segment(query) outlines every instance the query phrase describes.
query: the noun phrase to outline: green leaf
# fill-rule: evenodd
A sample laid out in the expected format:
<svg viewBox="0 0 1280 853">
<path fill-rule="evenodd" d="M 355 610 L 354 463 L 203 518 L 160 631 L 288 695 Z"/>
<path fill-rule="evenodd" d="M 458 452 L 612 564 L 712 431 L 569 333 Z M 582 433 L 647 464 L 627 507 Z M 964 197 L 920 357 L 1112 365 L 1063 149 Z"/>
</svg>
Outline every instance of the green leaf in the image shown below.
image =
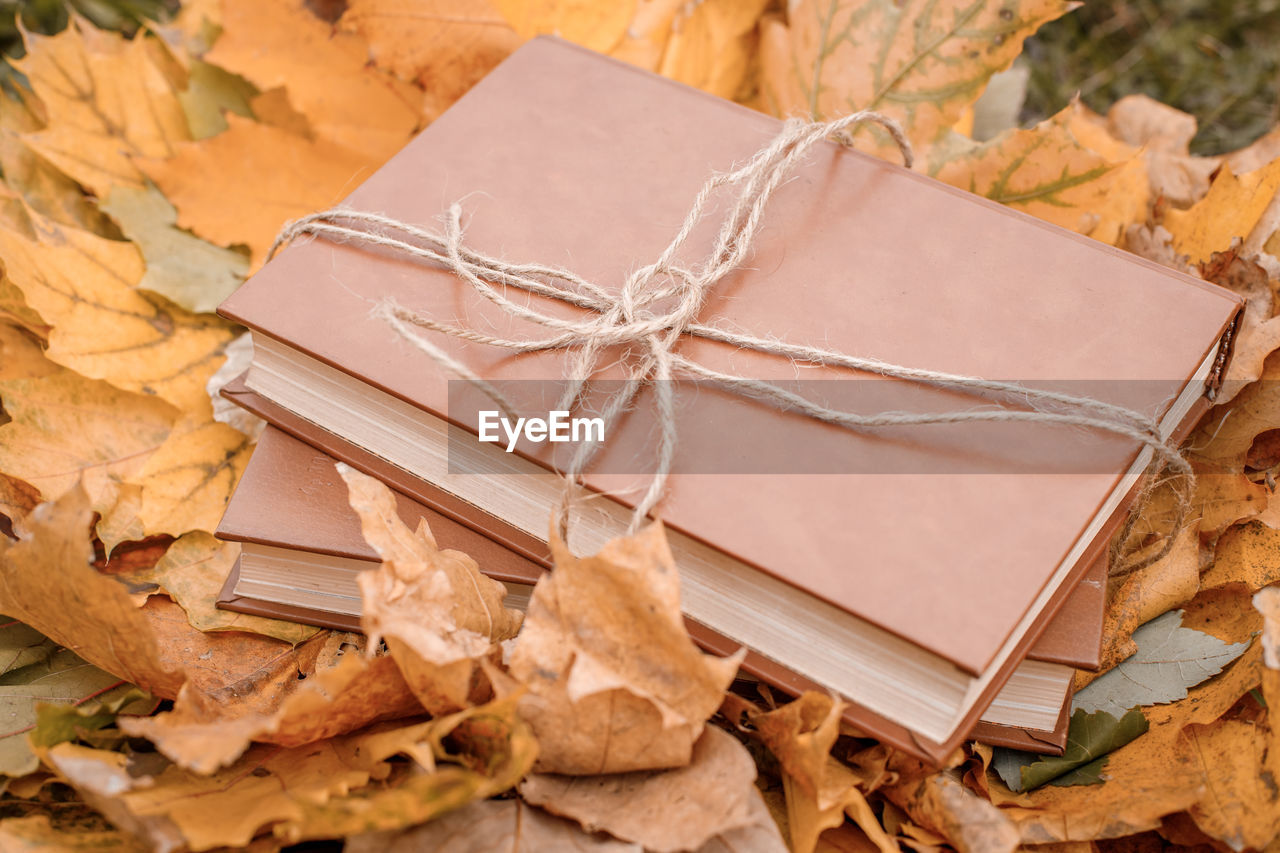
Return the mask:
<svg viewBox="0 0 1280 853">
<path fill-rule="evenodd" d="M 154 186 L 139 188 L 116 185 L 100 207 L 116 221 L 125 235 L 138 246 L 146 262 L 146 272 L 135 287 L 159 294 L 193 312 L 210 312 L 242 282 L 248 270 L 248 259 L 240 253 L 213 245 L 177 227 L 177 211 Z"/>
<path fill-rule="evenodd" d="M 1118 717 L 1134 706 L 1170 703 L 1186 697 L 1188 689 L 1219 673 L 1226 665 L 1241 655 L 1249 646 L 1248 642 L 1229 644 L 1203 632 L 1181 627 L 1182 610 L 1175 610 L 1151 620 L 1133 632 L 1132 637 L 1138 649 L 1136 653 L 1077 693 L 1073 701 L 1073 710 L 1106 711 Z"/>
<path fill-rule="evenodd" d="M 1047 757 L 1014 750 L 998 749 L 992 765 L 1007 786 L 1015 792 L 1030 790 L 1051 782 L 1062 785 L 1100 784 L 1102 780 L 1099 774 L 1105 765 L 1107 754 L 1129 743 L 1148 729 L 1147 720 L 1139 708 L 1134 708 L 1118 718 L 1104 711 L 1090 713 L 1080 710 L 1074 711 L 1070 723 L 1066 747 L 1063 756 Z"/>
<path fill-rule="evenodd" d="M 57 703 L 77 705 L 96 699 L 106 703 L 137 689 L 116 676 L 90 665 L 68 649 L 59 649 L 45 660 L 5 673 L 0 679 L 0 720 L 5 721 L 0 736 L 0 774 L 15 776 L 24 775 L 37 769 L 38 762 L 29 744 L 27 735 L 36 728 L 38 706 L 42 703 Z"/>
<path fill-rule="evenodd" d="M 198 59 L 191 59 L 188 71 L 188 88 L 177 95 L 193 139 L 198 140 L 214 136 L 228 128 L 224 112 L 231 112 L 247 118 L 253 117 L 249 101 L 258 93 L 256 87 L 240 76 Z"/>
<path fill-rule="evenodd" d="M 144 714 L 153 711 L 158 702 L 148 694 L 133 685 L 125 684 L 119 689 L 114 689 L 96 701 L 72 705 L 42 703 L 36 706 L 36 723 L 29 736 L 29 742 L 33 747 L 47 748 L 59 743 L 84 739 L 87 733 L 97 731 L 113 724 L 120 714 Z"/>
</svg>

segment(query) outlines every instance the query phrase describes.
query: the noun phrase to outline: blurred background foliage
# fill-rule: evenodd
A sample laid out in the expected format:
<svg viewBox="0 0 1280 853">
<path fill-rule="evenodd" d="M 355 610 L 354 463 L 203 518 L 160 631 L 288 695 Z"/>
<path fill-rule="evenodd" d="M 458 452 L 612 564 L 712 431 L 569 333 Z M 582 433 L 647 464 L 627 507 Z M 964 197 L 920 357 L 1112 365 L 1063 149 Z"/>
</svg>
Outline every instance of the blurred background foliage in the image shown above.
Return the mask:
<svg viewBox="0 0 1280 853">
<path fill-rule="evenodd" d="M 1219 153 L 1244 146 L 1280 121 L 1280 0 L 1088 0 L 1080 9 L 1046 26 L 1028 43 L 1022 60 L 1031 72 L 1021 119 L 1030 124 L 1061 110 L 1077 91 L 1091 108 L 1103 113 L 1117 98 L 1141 92 L 1197 116 L 1201 129 L 1191 148 L 1199 154 Z M 134 32 L 142 19 L 163 19 L 177 10 L 180 0 L 0 0 L 0 50 L 10 57 L 22 56 L 17 20 L 33 32 L 54 33 L 65 27 L 71 9 L 102 27 Z M 341 0 L 311 0 L 311 6 L 343 6 Z"/>
<path fill-rule="evenodd" d="M 1280 121 L 1280 0 L 1089 0 L 1081 8 L 1047 25 L 1026 44 L 1024 56 L 1030 75 L 1022 119 L 1035 122 L 1061 109 L 1077 90 L 1086 104 L 1101 113 L 1123 95 L 1142 93 L 1197 116 L 1200 131 L 1192 145 L 1192 153 L 1211 154 L 1232 150 L 1248 144 Z"/>
</svg>

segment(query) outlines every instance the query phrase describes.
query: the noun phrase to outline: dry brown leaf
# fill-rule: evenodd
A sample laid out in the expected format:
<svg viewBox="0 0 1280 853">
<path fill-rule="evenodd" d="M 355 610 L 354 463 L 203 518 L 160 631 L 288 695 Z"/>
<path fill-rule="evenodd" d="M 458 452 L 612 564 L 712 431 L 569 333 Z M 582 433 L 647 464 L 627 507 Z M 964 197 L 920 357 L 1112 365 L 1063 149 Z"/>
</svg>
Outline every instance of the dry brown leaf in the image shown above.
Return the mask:
<svg viewBox="0 0 1280 853">
<path fill-rule="evenodd" d="M 1238 326 L 1231 359 L 1215 402 L 1219 405 L 1225 405 L 1261 375 L 1267 356 L 1280 346 L 1280 317 L 1276 317 L 1276 298 L 1273 292 L 1271 278 L 1266 269 L 1256 261 L 1256 255 L 1247 258 L 1236 239 L 1229 250 L 1214 253 L 1196 272 L 1200 277 L 1233 291 L 1246 299 L 1242 322 Z"/>
<path fill-rule="evenodd" d="M 521 783 L 519 790 L 525 801 L 560 816 L 575 820 L 589 832 L 604 831 L 617 838 L 637 843 L 653 853 L 670 853 L 701 848 L 713 838 L 751 825 L 759 815 L 754 811 L 756 767 L 751 755 L 733 736 L 716 727 L 708 725 L 694 747 L 690 765 L 672 770 L 580 777 L 534 774 Z"/>
<path fill-rule="evenodd" d="M 1216 252 L 1227 251 L 1235 238 L 1243 238 L 1251 232 L 1280 186 L 1280 158 L 1268 165 L 1239 176 L 1235 175 L 1230 166 L 1224 165 L 1217 174 L 1205 197 L 1187 211 L 1173 210 L 1166 214 L 1164 224 L 1173 236 L 1173 245 L 1179 253 L 1187 255 L 1193 264 L 1205 262 Z"/>
<path fill-rule="evenodd" d="M 177 154 L 169 159 L 140 161 L 139 166 L 179 211 L 178 224 L 221 246 L 247 245 L 252 253 L 251 271 L 260 266 L 281 225 L 288 220 L 330 206 L 359 185 L 383 159 L 325 139 L 310 140 L 280 129 L 232 115 L 228 115 L 228 131 L 211 138 L 178 146 Z M 216 173 L 217 182 L 207 179 Z"/>
<path fill-rule="evenodd" d="M 501 658 L 497 643 L 517 635 L 523 616 L 519 611 L 504 609 L 505 585 L 481 574 L 475 560 L 460 551 L 439 549 L 424 518 L 415 534 L 398 515 L 395 495 L 382 482 L 338 462 L 338 470 L 347 485 L 349 503 L 359 517 L 364 538 L 384 560 L 378 568 L 362 573 L 358 578 L 362 595 L 361 625 L 373 646 L 385 639 L 392 656 L 408 684 L 425 708 L 433 714 L 450 713 L 485 699 L 489 691 L 478 664 L 482 658 Z"/>
<path fill-rule="evenodd" d="M 94 570 L 90 531 L 93 515 L 86 492 L 77 485 L 58 500 L 37 506 L 26 519 L 30 533 L 15 544 L 0 536 L 0 564 L 6 568 L 0 575 L 0 612 L 25 623 L 91 663 L 161 697 L 174 697 L 185 678 L 181 669 L 164 661 L 151 630 L 120 584 Z"/>
<path fill-rule="evenodd" d="M 1194 454 L 1217 463 L 1227 470 L 1243 470 L 1249 450 L 1258 435 L 1277 426 L 1275 413 L 1280 410 L 1280 353 L 1274 353 L 1265 360 L 1259 380 L 1249 384 L 1238 392 L 1230 406 L 1216 407 L 1186 442 Z"/>
<path fill-rule="evenodd" d="M 1070 11 L 1076 5 L 1066 0 L 899 0 L 798 0 L 787 6 L 787 24 L 772 18 L 763 24 L 760 52 L 765 105 L 777 116 L 803 115 L 830 119 L 862 109 L 879 110 L 901 121 L 911 141 L 922 149 L 936 142 L 955 126 L 966 108 L 978 99 L 991 75 L 1008 67 L 1019 53 L 1024 39 L 1045 23 Z M 870 147 L 896 155 L 893 144 L 883 137 Z"/>
<path fill-rule="evenodd" d="M 33 149 L 99 197 L 104 199 L 115 185 L 142 187 L 142 176 L 131 162 L 131 157 L 169 157 L 177 143 L 189 138 L 186 120 L 170 78 L 156 65 L 144 38 L 128 40 L 115 33 L 99 30 L 79 16 L 73 16 L 70 25 L 60 34 L 48 37 L 26 32 L 27 57 L 17 63 L 48 112 L 48 127 L 24 137 Z"/>
<path fill-rule="evenodd" d="M 364 38 L 375 64 L 405 80 L 416 81 L 426 90 L 426 118 L 433 118 L 448 107 L 517 47 L 522 41 L 489 0 L 351 0 L 339 24 L 345 30 L 357 33 Z"/>
<path fill-rule="evenodd" d="M 422 91 L 369 65 L 369 48 L 361 35 L 337 31 L 310 11 L 303 0 L 281 0 L 265 5 L 254 0 L 224 0 L 221 20 L 222 32 L 204 59 L 244 77 L 263 91 L 285 86 L 291 103 L 303 114 L 319 137 L 362 152 L 377 164 L 400 150 L 420 124 Z"/>
<path fill-rule="evenodd" d="M 1197 130 L 1196 118 L 1188 114 L 1143 95 L 1132 95 L 1119 99 L 1107 113 L 1108 125 L 1114 134 L 1131 145 L 1142 147 L 1152 197 L 1163 199 L 1176 207 L 1188 207 L 1201 199 L 1209 189 L 1211 173 L 1220 165 L 1222 158 L 1194 156 L 1189 153 L 1189 145 Z"/>
<path fill-rule="evenodd" d="M 384 832 L 353 836 L 346 841 L 345 853 L 418 853 L 423 850 L 438 853 L 602 853 L 644 853 L 642 847 L 603 836 L 589 835 L 571 821 L 552 816 L 517 799 L 475 802 L 422 825 L 399 832 Z M 755 853 L 748 849 L 741 853 Z"/>
<path fill-rule="evenodd" d="M 120 388 L 161 398 L 186 412 L 207 415 L 212 410 L 204 385 L 222 361 L 222 349 L 232 338 L 232 325 L 216 317 L 189 313 L 159 296 L 133 289 L 144 272 L 141 258 L 134 244 L 109 240 L 70 226 L 60 225 L 27 208 L 30 233 L 0 227 L 0 251 L 8 278 L 22 291 L 26 301 L 50 325 L 48 358 L 88 377 L 105 380 Z"/>
<path fill-rule="evenodd" d="M 1226 531 L 1218 541 L 1213 563 L 1201 580 L 1201 587 L 1208 589 L 1241 583 L 1253 591 L 1280 581 L 1280 531 L 1257 521 L 1250 521 L 1235 526 Z"/>
<path fill-rule="evenodd" d="M 520 712 L 533 727 L 542 748 L 538 771 L 569 774 L 611 773 L 682 766 L 689 762 L 693 746 L 735 674 L 743 653 L 723 659 L 702 653 L 688 636 L 680 610 L 679 577 L 661 525 L 654 523 L 635 535 L 611 540 L 594 556 L 577 558 L 558 540 L 551 543 L 555 569 L 538 580 L 523 627 L 510 656 L 510 675 L 529 690 L 520 700 Z M 501 696 L 516 688 L 512 680 L 499 678 L 495 686 Z"/>
<path fill-rule="evenodd" d="M 741 89 L 748 70 L 754 48 L 756 24 L 767 4 L 767 0 L 705 0 L 684 8 L 673 18 L 669 37 L 657 71 L 664 76 L 728 99 L 733 99 Z"/>
<path fill-rule="evenodd" d="M 664 54 L 677 14 L 687 13 L 688 9 L 684 0 L 649 0 L 636 5 L 634 16 L 628 25 L 622 41 L 609 54 L 617 59 L 647 70 L 656 72 Z"/>
<path fill-rule="evenodd" d="M 1008 853 L 1019 848 L 1019 832 L 1005 814 L 990 802 L 967 789 L 961 782 L 957 770 L 923 774 L 905 773 L 898 784 L 886 788 L 886 796 L 920 825 L 942 837 L 960 853 Z"/>
<path fill-rule="evenodd" d="M 1208 835 L 1223 842 L 1232 850 L 1262 849 L 1280 836 L 1280 773 L 1280 739 L 1267 724 L 1243 719 L 1221 719 L 1213 723 L 1188 725 L 1182 732 L 1179 743 L 1180 759 L 1197 768 L 1204 781 L 1204 793 L 1189 811 L 1197 826 Z"/>
<path fill-rule="evenodd" d="M 1146 218 L 1146 177 L 1137 151 L 1107 136 L 1077 102 L 1032 128 L 1008 130 L 992 141 L 947 161 L 936 173 L 937 179 L 1111 244 L 1118 242 L 1127 225 Z"/>
<path fill-rule="evenodd" d="M 121 723 L 128 733 L 149 738 L 174 764 L 198 774 L 208 774 L 239 759 L 255 740 L 293 747 L 350 732 L 379 720 L 396 719 L 420 713 L 421 709 L 389 657 L 366 658 L 352 635 L 319 636 L 295 650 L 285 647 L 244 678 L 216 690 L 207 684 L 192 683 L 182 689 L 172 711 L 148 718 L 135 718 Z"/>
<path fill-rule="evenodd" d="M 637 0 L 493 0 L 496 7 L 520 38 L 527 39 L 540 34 L 554 34 L 600 53 L 608 54 L 621 43 L 638 6 Z"/>
<path fill-rule="evenodd" d="M 808 692 L 792 702 L 769 712 L 748 711 L 749 718 L 760 738 L 782 765 L 791 849 L 796 853 L 812 853 L 823 831 L 841 824 L 846 813 L 855 821 L 882 853 L 893 853 L 898 847 L 880 825 L 860 788 L 862 781 L 852 770 L 831 757 L 830 752 L 839 734 L 843 703 L 829 696 Z"/>
</svg>

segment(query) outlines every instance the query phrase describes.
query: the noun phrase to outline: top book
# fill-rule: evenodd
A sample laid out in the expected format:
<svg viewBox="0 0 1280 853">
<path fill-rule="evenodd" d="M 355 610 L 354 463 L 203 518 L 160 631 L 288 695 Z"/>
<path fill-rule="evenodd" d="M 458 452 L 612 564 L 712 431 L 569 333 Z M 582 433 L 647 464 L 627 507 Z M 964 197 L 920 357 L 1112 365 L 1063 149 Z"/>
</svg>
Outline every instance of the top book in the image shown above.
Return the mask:
<svg viewBox="0 0 1280 853">
<path fill-rule="evenodd" d="M 850 430 L 752 400 L 735 388 L 696 386 L 677 395 L 679 441 L 661 512 L 680 571 L 688 616 L 849 698 L 873 720 L 888 719 L 923 753 L 936 756 L 960 740 L 1102 546 L 1152 452 L 1133 440 L 1080 427 L 1020 422 Z M 1225 291 L 835 144 L 823 142 L 806 157 L 767 207 L 749 262 L 718 283 L 701 308 L 701 323 L 927 370 L 1010 381 L 1103 399 L 1150 415 L 1164 436 L 1180 436 L 1203 407 L 1222 366 L 1239 299 Z M 536 39 L 515 53 L 351 195 L 343 205 L 434 229 L 453 202 L 464 203 L 466 247 L 508 260 L 561 266 L 611 292 L 670 243 L 707 178 L 745 161 L 779 132 L 778 121 L 553 39 Z M 476 440 L 480 406 L 433 360 L 406 342 L 371 310 L 386 299 L 440 322 L 506 338 L 545 339 L 548 330 L 511 315 L 448 270 L 363 244 L 302 237 L 285 248 L 219 309 L 254 330 L 255 360 L 244 381 L 251 390 L 474 510 L 467 523 L 513 536 L 545 540 L 560 486 L 549 470 L 563 446 L 521 443 L 516 454 Z M 862 411 L 970 411 L 1011 404 L 1005 399 L 799 362 L 687 335 L 675 345 L 680 357 L 743 378 L 782 382 L 791 390 Z M 573 517 L 570 546 L 587 553 L 622 531 L 656 455 L 653 389 L 648 387 L 613 430 L 584 483 L 600 495 Z M 423 331 L 431 343 L 534 412 L 554 397 L 568 360 L 559 350 L 524 353 Z M 726 203 L 721 195 L 680 254 L 693 267 L 710 251 Z M 561 318 L 583 317 L 584 309 L 509 289 L 512 299 Z M 621 379 L 637 356 L 621 346 L 603 354 L 600 380 Z M 587 409 L 612 387 L 602 380 Z"/>
</svg>

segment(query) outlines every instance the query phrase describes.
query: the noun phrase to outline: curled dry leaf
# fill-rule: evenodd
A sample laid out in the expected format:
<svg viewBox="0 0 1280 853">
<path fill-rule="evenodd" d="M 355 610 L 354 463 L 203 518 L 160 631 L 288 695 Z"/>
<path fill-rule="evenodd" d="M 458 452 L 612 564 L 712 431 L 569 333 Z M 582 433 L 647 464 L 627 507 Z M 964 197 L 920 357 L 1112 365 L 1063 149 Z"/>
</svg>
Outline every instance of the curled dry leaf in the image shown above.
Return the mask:
<svg viewBox="0 0 1280 853">
<path fill-rule="evenodd" d="M 637 843 L 653 853 L 670 853 L 701 848 L 713 838 L 752 825 L 760 816 L 753 806 L 759 795 L 755 790 L 756 766 L 750 754 L 733 736 L 716 727 L 708 725 L 695 745 L 690 765 L 677 769 L 582 777 L 534 774 L 519 785 L 523 799 L 552 813 L 575 820 L 590 832 L 604 831 L 617 838 Z M 769 828 L 774 826 L 765 812 Z"/>
<path fill-rule="evenodd" d="M 748 711 L 748 716 L 760 738 L 782 765 L 791 849 L 797 853 L 809 853 L 814 850 L 823 831 L 841 824 L 847 812 L 882 853 L 893 853 L 898 847 L 880 825 L 859 786 L 862 781 L 852 770 L 831 757 L 830 752 L 839 734 L 843 703 L 829 696 L 808 692 L 789 704 L 768 712 Z"/>
<path fill-rule="evenodd" d="M 255 740 L 293 747 L 356 730 L 375 721 L 407 717 L 422 711 L 389 657 L 366 658 L 357 646 L 347 650 L 343 641 L 355 637 L 316 637 L 296 653 L 284 653 L 252 675 L 245 689 L 202 690 L 195 684 L 184 687 L 171 711 L 149 718 L 135 718 L 120 724 L 128 733 L 149 738 L 175 764 L 198 774 L 208 774 L 237 760 Z"/>
<path fill-rule="evenodd" d="M 1188 207 L 1201 199 L 1209 189 L 1211 175 L 1223 158 L 1194 156 L 1189 153 L 1189 145 L 1198 130 L 1195 117 L 1143 95 L 1129 95 L 1117 101 L 1107 113 L 1107 123 L 1112 132 L 1126 143 L 1143 149 L 1151 196 L 1180 208 Z"/>
<path fill-rule="evenodd" d="M 381 832 L 353 836 L 346 841 L 345 853 L 416 853 L 427 850 L 437 853 L 600 853 L 644 853 L 642 847 L 603 836 L 588 834 L 571 821 L 555 817 L 518 799 L 477 801 L 419 826 L 398 832 Z"/>
<path fill-rule="evenodd" d="M 495 0 L 495 5 L 520 38 L 527 39 L 540 34 L 553 33 L 600 53 L 608 54 L 621 43 L 639 4 L 634 0 L 603 2 L 595 0 Z"/>
<path fill-rule="evenodd" d="M 283 86 L 288 90 L 290 102 L 304 115 L 319 137 L 365 153 L 375 162 L 382 162 L 403 147 L 420 123 L 422 91 L 369 64 L 369 47 L 359 34 L 335 30 L 311 11 L 302 0 L 279 0 L 266 6 L 253 0 L 225 0 L 222 7 L 221 32 L 205 60 L 242 76 L 264 91 Z"/>
<path fill-rule="evenodd" d="M 1016 827 L 999 808 L 963 786 L 955 769 L 940 772 L 920 773 L 904 773 L 898 784 L 886 788 L 886 796 L 921 826 L 938 834 L 961 853 L 1011 853 L 1019 847 L 1020 836 Z"/>
<path fill-rule="evenodd" d="M 510 679 L 491 669 L 500 696 L 526 685 L 529 691 L 520 699 L 520 713 L 532 724 L 543 751 L 537 767 L 542 772 L 573 774 L 613 773 L 681 766 L 690 762 L 693 746 L 734 676 L 744 651 L 724 660 L 701 652 L 687 634 L 680 610 L 679 577 L 661 525 L 655 523 L 634 535 L 610 540 L 595 556 L 578 558 L 558 539 L 551 543 L 555 569 L 537 581 L 524 625 L 510 655 Z"/>
<path fill-rule="evenodd" d="M 779 116 L 804 115 L 828 119 L 863 109 L 879 110 L 900 121 L 913 143 L 924 149 L 956 125 L 965 109 L 977 100 L 991 75 L 1008 67 L 1021 50 L 1022 41 L 1042 25 L 1070 11 L 1076 5 L 1066 0 L 1014 0 L 1007 2 L 960 0 L 838 0 L 834 2 L 800 0 L 787 5 L 787 22 L 765 21 L 760 50 L 762 87 L 769 110 Z M 887 145 L 872 146 L 892 153 L 894 145 L 886 138 Z"/>
<path fill-rule="evenodd" d="M 358 579 L 362 593 L 362 626 L 374 646 L 384 638 L 402 674 L 425 708 L 433 714 L 448 713 L 465 708 L 475 693 L 480 700 L 488 689 L 478 665 L 481 659 L 500 654 L 496 643 L 515 636 L 523 619 L 521 612 L 504 608 L 505 585 L 481 574 L 475 560 L 459 551 L 439 549 L 424 519 L 415 534 L 398 515 L 394 493 L 381 482 L 338 462 L 337 468 L 348 487 L 349 503 L 359 517 L 364 538 L 383 560 L 379 568 L 362 573 Z"/>
<path fill-rule="evenodd" d="M 123 586 L 93 569 L 94 552 L 90 543 L 90 527 L 93 516 L 85 490 L 77 485 L 57 501 L 36 506 L 27 520 L 30 533 L 14 544 L 0 536 L 0 563 L 6 568 L 0 575 L 0 611 L 23 622 L 97 666 L 164 698 L 175 696 L 184 678 L 182 670 L 163 661 L 157 642 L 145 618 L 136 609 Z"/>
<path fill-rule="evenodd" d="M 1253 607 L 1263 615 L 1263 632 L 1261 642 L 1265 667 L 1275 670 L 1280 670 L 1280 586 L 1273 586 L 1259 590 L 1252 598 Z"/>
<path fill-rule="evenodd" d="M 1217 545 L 1213 564 L 1203 576 L 1201 586 L 1208 589 L 1235 584 L 1243 584 L 1251 591 L 1280 582 L 1280 531 L 1255 520 L 1234 526 L 1224 533 Z"/>
<path fill-rule="evenodd" d="M 695 5 L 687 6 L 679 11 L 670 25 L 670 34 L 657 71 L 667 77 L 729 99 L 734 98 L 741 90 L 749 68 L 754 47 L 757 21 L 767 4 L 766 0 L 705 0 Z"/>
<path fill-rule="evenodd" d="M 1280 734 L 1273 730 L 1268 720 L 1222 718 L 1212 723 L 1187 725 L 1183 730 L 1178 745 L 1181 759 L 1196 768 L 1203 782 L 1203 794 L 1189 810 L 1190 816 L 1205 834 L 1226 844 L 1231 850 L 1264 849 L 1280 835 L 1280 789 L 1275 780 L 1280 779 Z"/>
<path fill-rule="evenodd" d="M 1259 380 L 1249 384 L 1235 393 L 1230 405 L 1215 408 L 1188 440 L 1188 445 L 1196 455 L 1212 460 L 1229 470 L 1243 470 L 1249 450 L 1258 435 L 1275 427 L 1274 411 L 1280 410 L 1280 353 L 1274 353 L 1266 358 Z"/>
</svg>

